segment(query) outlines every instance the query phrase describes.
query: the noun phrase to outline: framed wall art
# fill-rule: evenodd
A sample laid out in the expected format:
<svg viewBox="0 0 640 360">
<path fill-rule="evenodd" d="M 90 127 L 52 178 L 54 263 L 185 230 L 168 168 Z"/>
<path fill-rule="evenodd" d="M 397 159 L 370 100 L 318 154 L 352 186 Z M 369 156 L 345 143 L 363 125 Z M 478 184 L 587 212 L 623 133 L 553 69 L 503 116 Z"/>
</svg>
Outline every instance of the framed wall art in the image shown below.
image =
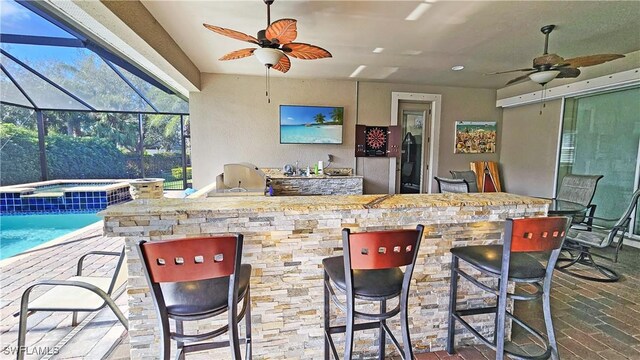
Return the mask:
<svg viewBox="0 0 640 360">
<path fill-rule="evenodd" d="M 496 153 L 496 148 L 497 126 L 495 121 L 456 121 L 455 128 L 455 146 L 454 153 L 459 154 Z"/>
<path fill-rule="evenodd" d="M 286 105 L 280 105 L 280 144 L 342 144 L 344 107 L 314 106 Z"/>
</svg>

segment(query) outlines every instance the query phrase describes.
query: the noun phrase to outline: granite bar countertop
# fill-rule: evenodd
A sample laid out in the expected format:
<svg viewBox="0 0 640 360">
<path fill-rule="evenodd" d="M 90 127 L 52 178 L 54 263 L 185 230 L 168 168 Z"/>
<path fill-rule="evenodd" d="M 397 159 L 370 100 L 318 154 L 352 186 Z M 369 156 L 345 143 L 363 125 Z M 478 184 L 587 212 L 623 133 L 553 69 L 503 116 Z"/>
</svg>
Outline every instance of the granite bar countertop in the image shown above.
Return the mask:
<svg viewBox="0 0 640 360">
<path fill-rule="evenodd" d="M 324 196 L 248 197 L 234 196 L 214 198 L 184 199 L 154 199 L 136 200 L 122 204 L 110 206 L 97 215 L 105 216 L 148 215 L 174 213 L 203 212 L 256 212 L 295 211 L 304 212 L 322 210 L 393 209 L 431 207 L 493 206 L 515 205 L 550 204 L 550 200 L 506 193 L 479 193 L 457 194 L 406 194 L 384 195 L 342 195 Z"/>
</svg>

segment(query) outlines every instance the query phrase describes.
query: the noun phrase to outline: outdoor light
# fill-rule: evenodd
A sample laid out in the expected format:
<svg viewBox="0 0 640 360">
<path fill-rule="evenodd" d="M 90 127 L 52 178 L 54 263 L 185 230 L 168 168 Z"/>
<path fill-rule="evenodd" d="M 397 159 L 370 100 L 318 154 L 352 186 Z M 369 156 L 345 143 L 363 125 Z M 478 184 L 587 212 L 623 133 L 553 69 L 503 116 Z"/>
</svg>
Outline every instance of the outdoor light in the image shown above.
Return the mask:
<svg viewBox="0 0 640 360">
<path fill-rule="evenodd" d="M 253 51 L 253 53 L 257 58 L 265 67 L 266 77 L 266 94 L 268 102 L 270 103 L 270 77 L 269 70 L 276 64 L 277 64 L 284 55 L 284 53 L 280 50 L 272 48 L 258 48 Z"/>
<path fill-rule="evenodd" d="M 282 51 L 276 49 L 270 48 L 258 48 L 254 50 L 254 54 L 260 62 L 264 65 L 268 67 L 272 67 L 273 65 L 277 64 L 282 57 L 284 55 Z"/>
<path fill-rule="evenodd" d="M 533 81 L 541 85 L 543 85 L 547 83 L 557 77 L 560 73 L 560 71 L 556 70 L 548 70 L 546 71 L 538 72 L 530 74 L 529 73 L 529 78 Z"/>
</svg>

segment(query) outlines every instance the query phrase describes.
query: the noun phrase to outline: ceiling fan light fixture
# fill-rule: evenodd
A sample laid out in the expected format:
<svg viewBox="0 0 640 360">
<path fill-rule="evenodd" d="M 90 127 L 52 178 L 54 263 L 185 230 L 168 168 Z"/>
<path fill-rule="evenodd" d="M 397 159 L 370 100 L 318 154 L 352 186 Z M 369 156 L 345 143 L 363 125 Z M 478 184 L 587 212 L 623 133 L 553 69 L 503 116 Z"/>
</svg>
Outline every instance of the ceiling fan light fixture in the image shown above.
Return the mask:
<svg viewBox="0 0 640 360">
<path fill-rule="evenodd" d="M 262 64 L 268 67 L 271 67 L 278 63 L 284 54 L 282 51 L 276 49 L 270 48 L 258 48 L 254 50 L 254 54 L 260 62 Z"/>
<path fill-rule="evenodd" d="M 560 74 L 560 70 L 548 70 L 546 71 L 536 72 L 528 75 L 531 80 L 539 84 L 543 85 L 547 83 L 555 78 Z"/>
</svg>

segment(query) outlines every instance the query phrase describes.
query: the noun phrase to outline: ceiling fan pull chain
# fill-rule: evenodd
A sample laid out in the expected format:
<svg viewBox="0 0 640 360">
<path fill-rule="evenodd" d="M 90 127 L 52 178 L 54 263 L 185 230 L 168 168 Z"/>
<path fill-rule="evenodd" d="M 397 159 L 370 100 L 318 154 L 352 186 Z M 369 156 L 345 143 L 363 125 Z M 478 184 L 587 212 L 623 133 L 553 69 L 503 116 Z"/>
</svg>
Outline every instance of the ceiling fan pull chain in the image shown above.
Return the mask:
<svg viewBox="0 0 640 360">
<path fill-rule="evenodd" d="M 546 106 L 545 97 L 546 88 L 546 84 L 544 84 L 543 87 L 541 95 L 541 105 L 539 115 L 542 115 L 543 111 L 543 110 Z"/>
<path fill-rule="evenodd" d="M 268 67 L 265 66 L 265 96 L 267 97 L 268 103 L 270 103 L 269 92 L 269 74 Z"/>
</svg>

